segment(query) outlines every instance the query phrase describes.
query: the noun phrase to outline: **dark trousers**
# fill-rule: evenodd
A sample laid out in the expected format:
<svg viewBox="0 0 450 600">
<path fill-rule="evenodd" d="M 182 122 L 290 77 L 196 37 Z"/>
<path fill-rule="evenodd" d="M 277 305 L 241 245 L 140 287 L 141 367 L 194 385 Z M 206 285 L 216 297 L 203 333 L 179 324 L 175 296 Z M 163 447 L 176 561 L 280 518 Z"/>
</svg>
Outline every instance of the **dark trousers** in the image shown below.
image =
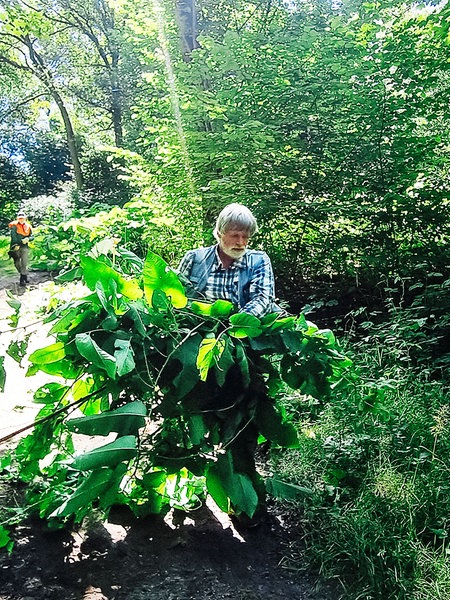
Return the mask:
<svg viewBox="0 0 450 600">
<path fill-rule="evenodd" d="M 16 269 L 20 275 L 26 275 L 29 261 L 29 249 L 27 245 L 19 246 L 18 250 L 14 251 L 13 255 L 13 259 L 14 263 Z"/>
</svg>

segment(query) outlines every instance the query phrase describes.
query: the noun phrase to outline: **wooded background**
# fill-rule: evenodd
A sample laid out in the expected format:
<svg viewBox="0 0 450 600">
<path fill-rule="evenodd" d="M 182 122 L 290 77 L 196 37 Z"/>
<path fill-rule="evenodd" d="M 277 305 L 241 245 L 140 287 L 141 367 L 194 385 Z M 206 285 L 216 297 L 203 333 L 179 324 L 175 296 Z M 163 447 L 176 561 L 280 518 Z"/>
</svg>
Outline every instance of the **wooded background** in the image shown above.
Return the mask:
<svg viewBox="0 0 450 600">
<path fill-rule="evenodd" d="M 274 261 L 280 292 L 291 295 L 311 282 L 338 280 L 346 285 L 369 286 L 394 277 L 419 277 L 445 269 L 449 230 L 448 171 L 449 2 L 273 1 L 203 1 L 154 2 L 90 0 L 33 1 L 10 0 L 0 3 L 1 104 L 0 109 L 0 218 L 5 225 L 17 207 L 25 205 L 35 222 L 59 223 L 68 213 L 55 210 L 62 197 L 85 216 L 132 201 L 132 220 L 146 226 L 139 234 L 168 260 L 176 262 L 186 248 L 211 240 L 211 225 L 219 209 L 232 200 L 244 203 L 254 211 L 262 228 L 256 243 L 264 246 Z M 49 219 L 42 196 L 57 198 Z"/>
</svg>

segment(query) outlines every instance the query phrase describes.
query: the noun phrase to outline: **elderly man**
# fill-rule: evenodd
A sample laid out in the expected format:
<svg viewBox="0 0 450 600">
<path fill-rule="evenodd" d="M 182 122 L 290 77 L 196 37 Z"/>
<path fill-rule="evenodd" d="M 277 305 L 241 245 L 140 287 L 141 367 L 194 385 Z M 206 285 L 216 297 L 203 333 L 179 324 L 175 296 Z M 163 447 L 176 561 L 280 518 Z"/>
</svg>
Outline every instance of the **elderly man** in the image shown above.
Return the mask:
<svg viewBox="0 0 450 600">
<path fill-rule="evenodd" d="M 274 302 L 274 278 L 270 260 L 265 252 L 247 249 L 250 238 L 257 230 L 257 222 L 250 210 L 241 204 L 234 203 L 225 207 L 218 216 L 214 231 L 214 236 L 218 243 L 212 246 L 189 251 L 182 259 L 178 269 L 179 273 L 187 279 L 193 289 L 187 289 L 188 296 L 193 291 L 196 296 L 201 296 L 207 300 L 223 299 L 232 302 L 238 310 L 259 317 L 280 310 Z M 264 480 L 256 471 L 254 455 L 257 444 L 258 429 L 251 420 L 228 445 L 233 459 L 233 465 L 236 471 L 248 475 L 258 496 L 258 505 L 254 516 L 250 519 L 244 512 L 233 516 L 241 527 L 254 527 L 265 519 L 266 509 Z M 245 401 L 245 394 L 238 399 Z"/>
<path fill-rule="evenodd" d="M 274 278 L 270 260 L 265 252 L 247 249 L 250 238 L 258 230 L 256 219 L 248 208 L 238 203 L 232 203 L 224 208 L 219 214 L 213 234 L 218 243 L 212 246 L 188 251 L 181 261 L 178 269 L 179 273 L 188 279 L 197 295 L 209 300 L 223 299 L 232 302 L 240 312 L 244 312 L 260 317 L 279 309 L 274 303 Z"/>
</svg>

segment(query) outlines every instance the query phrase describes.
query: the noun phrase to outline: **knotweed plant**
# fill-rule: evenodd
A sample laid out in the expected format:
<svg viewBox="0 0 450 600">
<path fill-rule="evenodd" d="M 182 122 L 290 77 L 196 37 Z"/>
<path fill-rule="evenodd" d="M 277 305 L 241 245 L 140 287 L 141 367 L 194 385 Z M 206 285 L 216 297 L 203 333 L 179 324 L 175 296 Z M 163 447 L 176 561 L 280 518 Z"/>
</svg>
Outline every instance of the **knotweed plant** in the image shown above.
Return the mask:
<svg viewBox="0 0 450 600">
<path fill-rule="evenodd" d="M 253 515 L 266 488 L 273 493 L 301 493 L 301 488 L 270 478 L 264 482 L 255 467 L 254 453 L 258 440 L 278 447 L 298 447 L 297 431 L 278 401 L 280 389 L 287 385 L 323 403 L 337 386 L 345 384 L 352 362 L 342 354 L 331 330 L 320 330 L 302 316 L 273 313 L 259 319 L 249 314 L 236 312 L 231 303 L 221 300 L 211 303 L 188 299 L 176 273 L 156 253 L 148 252 L 141 278 L 129 277 L 104 255 L 82 257 L 80 268 L 85 292 L 67 302 L 57 304 L 46 317 L 53 342 L 29 355 L 29 375 L 42 371 L 54 379 L 36 390 L 33 401 L 43 406 L 36 418 L 33 432 L 19 442 L 15 450 L 2 459 L 3 470 L 28 483 L 28 502 L 44 518 L 55 524 L 81 519 L 95 507 L 107 513 L 111 505 L 126 504 L 139 516 L 162 512 L 174 506 L 184 509 L 198 505 L 208 492 L 223 511 Z M 81 435 L 93 438 L 93 448 L 79 453 L 73 441 Z"/>
</svg>

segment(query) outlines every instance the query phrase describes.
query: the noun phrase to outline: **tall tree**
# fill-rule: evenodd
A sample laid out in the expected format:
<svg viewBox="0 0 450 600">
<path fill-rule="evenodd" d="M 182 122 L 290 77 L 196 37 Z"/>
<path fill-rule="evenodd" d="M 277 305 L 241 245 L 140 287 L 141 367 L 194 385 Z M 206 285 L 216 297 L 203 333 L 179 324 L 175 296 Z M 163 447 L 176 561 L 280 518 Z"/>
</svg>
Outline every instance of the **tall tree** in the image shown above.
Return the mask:
<svg viewBox="0 0 450 600">
<path fill-rule="evenodd" d="M 444 227 L 448 208 L 444 201 L 447 183 L 432 191 L 431 181 L 437 180 L 442 141 L 429 124 L 439 115 L 440 124 L 447 128 L 448 108 L 439 89 L 446 90 L 445 63 L 448 50 L 443 6 L 421 6 L 411 3 L 318 2 L 310 3 L 249 2 L 205 3 L 199 5 L 199 39 L 202 47 L 192 51 L 189 64 L 178 60 L 176 29 L 166 24 L 166 49 L 174 76 L 164 77 L 158 57 L 158 39 L 149 39 L 147 59 L 152 79 L 136 107 L 136 120 L 151 134 L 138 140 L 139 149 L 152 161 L 150 168 L 166 190 L 187 183 L 180 166 L 182 154 L 188 157 L 195 190 L 200 190 L 204 212 L 211 215 L 226 202 L 236 200 L 251 205 L 259 217 L 273 256 L 297 286 L 300 278 L 340 276 L 378 278 L 381 272 L 391 276 L 405 266 L 404 249 L 416 244 L 407 270 L 420 263 L 431 252 L 439 255 L 437 238 L 430 234 L 440 214 L 440 231 Z M 422 189 L 420 172 L 435 173 Z M 179 111 L 176 118 L 167 109 L 175 97 Z M 176 141 L 181 123 L 184 143 Z M 427 216 L 420 232 L 414 226 Z"/>
<path fill-rule="evenodd" d="M 45 42 L 51 33 L 45 18 L 34 10 L 27 10 L 18 2 L 7 3 L 2 2 L 0 6 L 2 10 L 0 22 L 0 62 L 20 71 L 24 71 L 30 75 L 39 83 L 40 89 L 45 91 L 58 107 L 65 129 L 67 142 L 77 186 L 80 190 L 83 186 L 83 179 L 80 159 L 70 112 L 66 101 L 63 82 L 57 77 L 51 59 L 45 54 Z"/>
<path fill-rule="evenodd" d="M 74 47 L 68 58 L 73 75 L 72 79 L 68 83 L 71 90 L 85 105 L 89 105 L 110 115 L 114 137 L 114 142 L 117 147 L 123 146 L 124 139 L 123 128 L 124 79 L 125 75 L 120 66 L 122 55 L 120 30 L 116 25 L 116 16 L 114 11 L 106 0 L 59 0 L 55 2 L 48 0 L 42 0 L 35 9 L 44 11 L 47 19 L 51 22 L 54 29 L 64 33 L 66 45 Z M 83 48 L 87 43 L 87 48 L 83 53 Z"/>
<path fill-rule="evenodd" d="M 184 61 L 189 61 L 193 50 L 199 47 L 198 39 L 198 28 L 197 11 L 195 3 L 195 0 L 176 0 L 175 5 L 175 12 L 178 24 L 180 35 L 180 45 Z"/>
</svg>

